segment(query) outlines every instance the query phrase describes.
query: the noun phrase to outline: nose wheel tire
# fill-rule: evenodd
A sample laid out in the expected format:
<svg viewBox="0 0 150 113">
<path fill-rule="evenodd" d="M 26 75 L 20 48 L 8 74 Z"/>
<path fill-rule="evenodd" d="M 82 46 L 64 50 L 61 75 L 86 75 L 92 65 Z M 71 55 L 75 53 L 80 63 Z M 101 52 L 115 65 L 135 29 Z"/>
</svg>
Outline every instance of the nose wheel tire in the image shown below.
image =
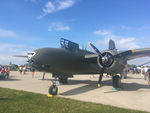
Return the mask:
<svg viewBox="0 0 150 113">
<path fill-rule="evenodd" d="M 57 95 L 58 91 L 58 87 L 55 85 L 51 85 L 49 88 L 49 94 L 53 95 Z"/>
</svg>

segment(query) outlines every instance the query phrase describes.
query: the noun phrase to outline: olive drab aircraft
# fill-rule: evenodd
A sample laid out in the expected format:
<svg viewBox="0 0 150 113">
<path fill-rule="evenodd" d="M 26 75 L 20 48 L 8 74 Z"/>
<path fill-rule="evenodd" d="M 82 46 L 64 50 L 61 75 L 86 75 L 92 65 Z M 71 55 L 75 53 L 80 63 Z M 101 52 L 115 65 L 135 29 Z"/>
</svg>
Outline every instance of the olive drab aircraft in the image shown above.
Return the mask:
<svg viewBox="0 0 150 113">
<path fill-rule="evenodd" d="M 52 74 L 54 78 L 55 76 L 55 81 L 53 81 L 53 83 L 49 88 L 49 94 L 56 95 L 58 91 L 58 87 L 56 85 L 56 78 L 58 78 L 59 82 L 66 84 L 69 77 L 73 77 L 73 75 L 84 74 L 100 74 L 98 81 L 98 87 L 100 87 L 102 83 L 103 72 L 104 73 L 106 73 L 112 76 L 112 79 L 113 87 L 118 88 L 120 87 L 119 82 L 120 84 L 120 77 L 117 75 L 123 72 L 123 70 L 127 64 L 127 61 L 130 60 L 141 57 L 150 56 L 150 48 L 145 48 L 129 50 L 121 51 L 117 51 L 115 44 L 113 40 L 109 40 L 108 49 L 101 51 L 98 50 L 92 43 L 88 43 L 88 45 L 95 51 L 93 52 L 84 49 L 80 49 L 78 44 L 63 38 L 61 38 L 60 41 L 61 48 L 42 48 L 38 49 L 33 52 L 28 53 L 28 55 L 24 56 L 15 56 L 18 57 L 23 57 L 28 58 L 28 61 L 31 66 L 40 71 L 53 73 Z"/>
</svg>

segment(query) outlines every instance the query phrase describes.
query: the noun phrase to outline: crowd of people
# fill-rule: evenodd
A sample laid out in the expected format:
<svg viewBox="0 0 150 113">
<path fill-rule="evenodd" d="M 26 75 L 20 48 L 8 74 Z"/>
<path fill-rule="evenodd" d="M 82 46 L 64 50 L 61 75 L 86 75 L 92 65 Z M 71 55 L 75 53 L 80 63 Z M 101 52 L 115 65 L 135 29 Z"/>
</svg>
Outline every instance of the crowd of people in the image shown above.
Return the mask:
<svg viewBox="0 0 150 113">
<path fill-rule="evenodd" d="M 10 67 L 8 66 L 0 66 L 0 79 L 7 78 L 9 77 L 10 71 Z"/>
<path fill-rule="evenodd" d="M 148 66 L 145 66 L 141 67 L 136 67 L 134 68 L 130 67 L 128 71 L 130 73 L 135 74 L 139 74 L 144 75 L 144 79 L 147 80 L 148 80 L 148 84 L 150 84 L 150 67 Z"/>
<path fill-rule="evenodd" d="M 20 73 L 21 76 L 23 72 L 24 76 L 25 75 L 27 71 L 27 66 L 25 64 L 24 66 L 22 65 L 18 67 L 18 69 Z M 32 73 L 32 79 L 34 77 L 35 69 L 33 68 L 29 68 L 29 69 Z"/>
</svg>

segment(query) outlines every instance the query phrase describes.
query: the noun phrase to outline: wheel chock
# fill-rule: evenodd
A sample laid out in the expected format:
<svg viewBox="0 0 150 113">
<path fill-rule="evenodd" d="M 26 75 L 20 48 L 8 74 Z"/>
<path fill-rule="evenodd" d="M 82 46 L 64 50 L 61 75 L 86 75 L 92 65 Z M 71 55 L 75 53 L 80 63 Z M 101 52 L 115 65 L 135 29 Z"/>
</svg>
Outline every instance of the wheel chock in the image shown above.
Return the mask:
<svg viewBox="0 0 150 113">
<path fill-rule="evenodd" d="M 54 96 L 50 94 L 46 95 L 49 97 L 53 97 Z"/>
<path fill-rule="evenodd" d="M 116 90 L 119 91 L 121 89 L 119 88 L 114 88 L 113 86 L 112 90 Z"/>
<path fill-rule="evenodd" d="M 56 86 L 64 85 L 62 83 L 56 83 Z"/>
</svg>

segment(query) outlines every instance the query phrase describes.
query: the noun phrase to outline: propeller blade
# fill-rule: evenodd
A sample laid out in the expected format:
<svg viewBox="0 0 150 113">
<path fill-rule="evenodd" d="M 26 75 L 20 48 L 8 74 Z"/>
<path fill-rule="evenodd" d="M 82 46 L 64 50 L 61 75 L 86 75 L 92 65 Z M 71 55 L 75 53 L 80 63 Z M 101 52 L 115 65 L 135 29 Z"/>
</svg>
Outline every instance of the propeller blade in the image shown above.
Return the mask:
<svg viewBox="0 0 150 113">
<path fill-rule="evenodd" d="M 18 57 L 27 58 L 29 57 L 25 55 L 14 55 L 14 57 Z"/>
<path fill-rule="evenodd" d="M 108 49 L 111 50 L 112 50 L 116 49 L 115 44 L 115 42 L 114 41 L 110 39 L 109 41 L 109 45 Z"/>
<path fill-rule="evenodd" d="M 96 53 L 98 53 L 98 56 L 99 54 L 102 58 L 102 55 L 100 51 L 91 43 L 89 41 L 88 45 L 92 48 L 93 48 Z"/>
</svg>

